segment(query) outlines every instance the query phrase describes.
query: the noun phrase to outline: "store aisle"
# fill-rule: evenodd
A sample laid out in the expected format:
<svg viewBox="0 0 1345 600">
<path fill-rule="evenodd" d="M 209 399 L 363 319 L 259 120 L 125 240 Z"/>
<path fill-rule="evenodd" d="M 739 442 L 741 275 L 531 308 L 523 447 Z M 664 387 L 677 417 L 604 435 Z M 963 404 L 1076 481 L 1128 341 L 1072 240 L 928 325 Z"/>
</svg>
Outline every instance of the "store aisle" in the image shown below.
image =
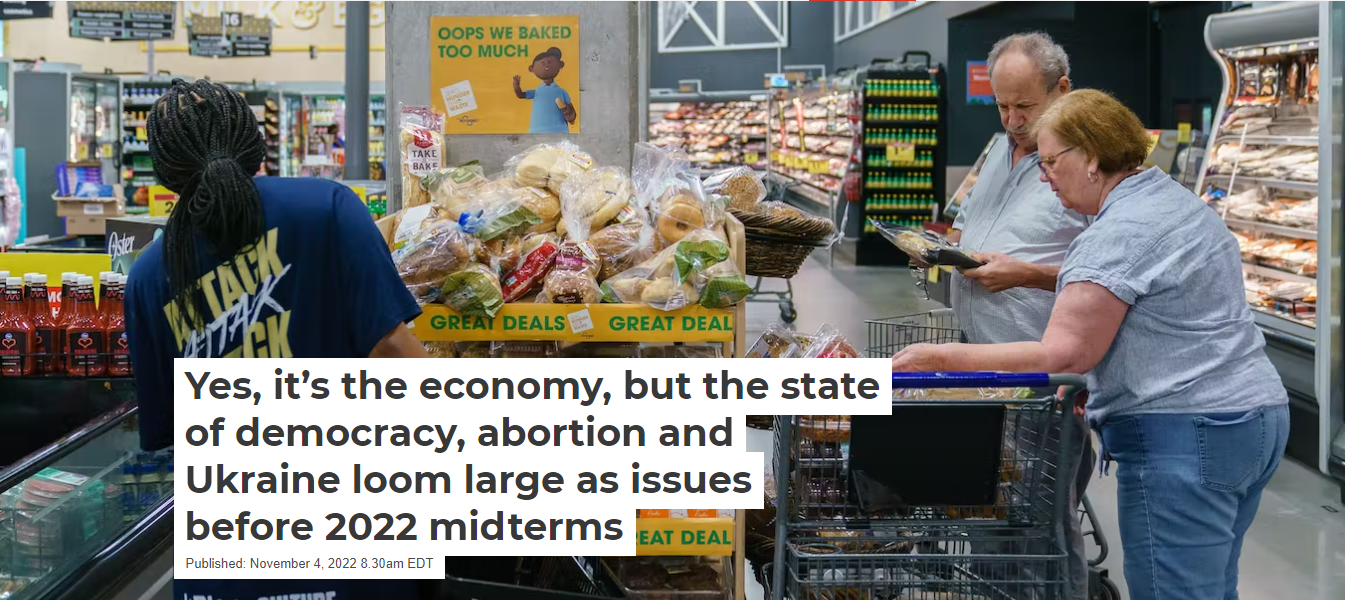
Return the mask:
<svg viewBox="0 0 1345 600">
<path fill-rule="evenodd" d="M 1337 600 L 1345 597 L 1345 506 L 1341 505 L 1335 484 L 1302 464 L 1286 458 L 1265 492 L 1259 513 L 1244 543 L 1239 591 L 1242 600 Z M 855 267 L 838 263 L 830 270 L 825 263 L 825 253 L 818 251 L 794 279 L 798 331 L 812 331 L 825 322 L 836 326 L 858 347 L 866 343 L 865 319 L 915 313 L 939 307 L 923 298 L 906 269 Z M 1127 599 L 1116 514 L 1115 478 L 1093 478 L 1088 491 L 1112 551 L 1105 564 Z M 778 309 L 771 303 L 749 304 L 747 318 L 749 344 L 768 325 L 779 321 Z M 749 429 L 748 451 L 763 452 L 767 467 L 771 464 L 771 433 Z M 749 574 L 746 597 L 750 600 L 762 597 L 762 591 Z M 765 289 L 783 289 L 783 282 L 768 280 Z"/>
</svg>

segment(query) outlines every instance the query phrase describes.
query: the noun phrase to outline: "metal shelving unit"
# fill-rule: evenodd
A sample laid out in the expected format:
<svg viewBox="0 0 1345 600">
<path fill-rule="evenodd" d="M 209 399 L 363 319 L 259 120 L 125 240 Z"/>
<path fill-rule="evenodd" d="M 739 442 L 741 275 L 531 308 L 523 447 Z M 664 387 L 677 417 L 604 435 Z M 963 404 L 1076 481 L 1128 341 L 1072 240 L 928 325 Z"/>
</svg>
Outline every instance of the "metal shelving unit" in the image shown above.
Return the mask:
<svg viewBox="0 0 1345 600">
<path fill-rule="evenodd" d="M 862 91 L 862 102 L 858 105 L 863 146 L 858 164 L 851 167 L 859 170 L 858 183 L 862 192 L 861 233 L 856 250 L 856 263 L 862 265 L 906 265 L 909 258 L 868 224 L 871 219 L 918 227 L 937 220 L 943 212 L 947 157 L 947 91 L 946 72 L 923 52 L 908 52 L 901 63 L 878 62 L 860 71 L 856 87 Z M 925 63 L 911 63 L 913 56 L 924 56 Z"/>
</svg>

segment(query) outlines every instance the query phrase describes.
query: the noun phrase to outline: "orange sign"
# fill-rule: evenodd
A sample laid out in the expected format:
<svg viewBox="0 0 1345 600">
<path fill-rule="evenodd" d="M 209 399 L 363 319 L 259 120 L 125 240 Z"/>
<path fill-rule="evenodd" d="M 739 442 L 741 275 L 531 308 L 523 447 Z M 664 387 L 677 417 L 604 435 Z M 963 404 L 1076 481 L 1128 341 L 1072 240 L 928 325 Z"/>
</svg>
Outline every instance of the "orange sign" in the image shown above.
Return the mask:
<svg viewBox="0 0 1345 600">
<path fill-rule="evenodd" d="M 967 104 L 994 104 L 994 93 L 991 86 L 987 63 L 983 61 L 969 61 L 967 71 Z"/>
<path fill-rule="evenodd" d="M 445 115 L 445 134 L 482 134 L 579 133 L 581 112 L 579 83 L 582 59 L 579 53 L 579 17 L 574 15 L 561 16 L 460 17 L 430 17 L 429 37 L 431 105 L 435 110 Z"/>
</svg>

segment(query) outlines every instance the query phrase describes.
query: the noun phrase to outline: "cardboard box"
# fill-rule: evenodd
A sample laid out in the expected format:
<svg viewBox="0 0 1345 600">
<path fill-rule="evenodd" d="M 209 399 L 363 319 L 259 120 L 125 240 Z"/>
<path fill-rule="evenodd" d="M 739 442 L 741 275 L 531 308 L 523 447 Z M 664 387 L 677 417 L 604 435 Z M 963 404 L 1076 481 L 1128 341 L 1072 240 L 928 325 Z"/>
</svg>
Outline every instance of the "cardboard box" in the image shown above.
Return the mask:
<svg viewBox="0 0 1345 600">
<path fill-rule="evenodd" d="M 71 236 L 101 236 L 106 234 L 106 225 L 107 219 L 103 217 L 75 216 L 67 216 L 65 219 L 65 234 Z"/>
<path fill-rule="evenodd" d="M 125 200 L 123 187 L 117 184 L 114 188 L 114 196 L 107 198 L 85 198 L 63 197 L 53 195 L 53 199 L 56 203 L 56 215 L 62 217 L 119 217 L 125 215 Z"/>
</svg>

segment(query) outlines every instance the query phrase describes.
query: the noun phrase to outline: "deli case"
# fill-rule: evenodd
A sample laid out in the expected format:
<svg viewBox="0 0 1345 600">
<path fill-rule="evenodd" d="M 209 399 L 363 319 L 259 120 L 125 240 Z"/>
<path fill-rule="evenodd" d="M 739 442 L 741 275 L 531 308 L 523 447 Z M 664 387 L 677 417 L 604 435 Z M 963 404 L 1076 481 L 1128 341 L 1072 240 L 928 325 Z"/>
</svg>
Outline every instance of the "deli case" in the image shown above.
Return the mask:
<svg viewBox="0 0 1345 600">
<path fill-rule="evenodd" d="M 1277 367 L 1290 398 L 1291 432 L 1286 454 L 1325 473 L 1332 473 L 1332 442 L 1341 431 L 1342 397 L 1339 278 L 1341 232 L 1337 164 L 1331 158 L 1339 143 L 1339 83 L 1330 26 L 1335 3 L 1285 2 L 1262 8 L 1241 10 L 1210 16 L 1205 27 L 1206 47 L 1222 71 L 1224 85 L 1196 191 L 1219 213 L 1238 240 L 1243 257 L 1245 289 L 1257 323 L 1265 335 L 1268 354 Z M 1339 442 L 1335 452 L 1345 456 L 1345 447 Z"/>
<path fill-rule="evenodd" d="M 0 596 L 10 600 L 49 600 L 110 598 L 147 570 L 149 564 L 171 554 L 173 496 L 171 454 L 141 454 L 134 401 L 118 405 L 57 440 L 0 469 Z"/>
</svg>

